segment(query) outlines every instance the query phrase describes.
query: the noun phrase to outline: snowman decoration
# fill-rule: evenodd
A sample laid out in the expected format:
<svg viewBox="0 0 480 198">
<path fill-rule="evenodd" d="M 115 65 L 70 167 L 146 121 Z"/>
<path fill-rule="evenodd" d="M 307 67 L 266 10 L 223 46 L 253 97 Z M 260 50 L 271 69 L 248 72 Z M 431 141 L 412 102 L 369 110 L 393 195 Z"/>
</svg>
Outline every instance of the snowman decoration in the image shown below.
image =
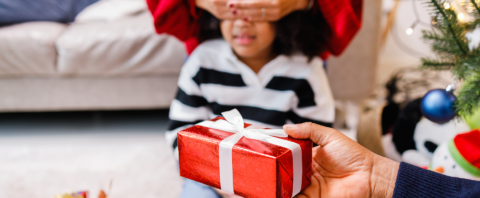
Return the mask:
<svg viewBox="0 0 480 198">
<path fill-rule="evenodd" d="M 453 138 L 458 134 L 467 131 L 471 130 L 467 123 L 461 119 L 454 119 L 444 124 L 438 124 L 431 121 L 425 118 L 422 118 L 415 128 L 414 135 L 413 133 L 416 148 L 407 150 L 401 155 L 402 161 L 421 167 L 428 167 L 432 159 L 433 153 L 437 150 L 438 146 L 444 143 Z"/>
<path fill-rule="evenodd" d="M 435 151 L 433 155 L 431 163 L 429 169 L 450 176 L 469 179 L 474 180 L 480 180 L 480 131 L 477 129 L 473 130 L 473 131 L 456 135 L 453 139 L 440 145 Z"/>
</svg>

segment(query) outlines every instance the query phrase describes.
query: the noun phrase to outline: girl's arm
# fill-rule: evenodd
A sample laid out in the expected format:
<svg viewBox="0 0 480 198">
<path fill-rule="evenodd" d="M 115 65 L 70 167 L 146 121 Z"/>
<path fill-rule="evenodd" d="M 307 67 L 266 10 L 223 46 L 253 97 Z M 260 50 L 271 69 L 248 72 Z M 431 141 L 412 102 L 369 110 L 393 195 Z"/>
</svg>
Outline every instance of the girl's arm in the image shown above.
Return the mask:
<svg viewBox="0 0 480 198">
<path fill-rule="evenodd" d="M 153 16 L 155 29 L 158 34 L 166 33 L 174 36 L 185 43 L 188 54 L 192 53 L 195 48 L 199 45 L 197 38 L 198 25 L 197 21 L 203 10 L 206 10 L 218 17 L 223 19 L 228 18 L 232 18 L 233 16 L 228 7 L 227 9 L 227 4 L 228 0 L 146 0 L 149 10 Z"/>
<path fill-rule="evenodd" d="M 154 21 L 154 25 L 157 33 L 166 33 L 172 35 L 176 37 L 182 41 L 187 41 L 195 37 L 196 35 L 197 24 L 196 21 L 201 13 L 201 10 L 197 9 L 195 5 L 195 0 L 146 0 L 149 9 L 153 16 Z"/>
<path fill-rule="evenodd" d="M 362 20 L 362 16 L 363 0 L 316 0 L 317 5 L 320 10 L 323 14 L 326 20 L 330 27 L 331 31 L 331 37 L 328 46 L 328 51 L 334 55 L 339 55 L 343 52 L 354 37 L 361 27 Z"/>
</svg>

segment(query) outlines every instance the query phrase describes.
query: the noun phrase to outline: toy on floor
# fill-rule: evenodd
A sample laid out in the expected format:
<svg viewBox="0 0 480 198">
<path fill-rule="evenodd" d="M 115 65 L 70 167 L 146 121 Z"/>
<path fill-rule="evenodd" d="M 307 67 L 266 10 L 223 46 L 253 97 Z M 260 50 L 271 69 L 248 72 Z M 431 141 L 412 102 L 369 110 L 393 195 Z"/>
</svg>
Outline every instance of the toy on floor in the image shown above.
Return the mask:
<svg viewBox="0 0 480 198">
<path fill-rule="evenodd" d="M 469 179 L 476 180 L 480 180 L 480 131 L 477 129 L 473 130 L 473 131 L 456 135 L 453 139 L 440 145 L 435 152 L 432 159 L 429 169 L 450 176 Z"/>
<path fill-rule="evenodd" d="M 80 192 L 75 192 L 67 193 L 63 194 L 55 195 L 55 198 L 88 198 L 89 196 L 89 195 L 88 191 L 78 191 Z M 100 190 L 98 197 L 99 198 L 108 198 L 107 194 L 102 190 Z M 113 180 L 110 180 L 107 193 L 108 191 L 110 194 L 112 188 Z"/>
<path fill-rule="evenodd" d="M 68 193 L 61 195 L 55 195 L 55 198 L 88 198 L 88 191 L 81 191 L 79 192 Z"/>
<path fill-rule="evenodd" d="M 104 191 L 102 189 L 99 194 L 98 198 L 108 198 L 108 197 Z"/>
<path fill-rule="evenodd" d="M 400 161 L 404 161 L 427 169 L 433 153 L 439 145 L 453 138 L 456 134 L 468 131 L 480 125 L 480 111 L 478 117 L 464 118 L 453 118 L 456 114 L 452 106 L 455 100 L 453 93 L 453 86 L 450 86 L 446 89 L 435 89 L 452 83 L 450 79 L 446 79 L 437 73 L 428 71 L 422 71 L 412 68 L 407 68 L 396 71 L 389 80 L 386 85 L 387 96 L 386 97 L 388 104 L 384 109 L 382 113 L 382 131 L 384 135 L 384 144 L 385 153 L 389 153 L 387 157 Z"/>
<path fill-rule="evenodd" d="M 397 121 L 393 129 L 393 136 L 392 140 L 397 150 L 402 155 L 402 161 L 421 167 L 427 167 L 429 164 L 433 154 L 439 145 L 451 139 L 459 133 L 472 130 L 462 119 L 454 119 L 444 124 L 438 124 L 424 118 L 420 108 L 421 104 L 421 99 L 417 99 L 407 104 L 405 108 L 401 112 Z"/>
<path fill-rule="evenodd" d="M 413 137 L 415 144 L 415 148 L 407 150 L 402 154 L 402 160 L 409 163 L 419 166 L 424 167 L 428 166 L 432 158 L 433 154 L 440 144 L 444 143 L 451 139 L 456 135 L 470 130 L 469 126 L 462 120 L 452 120 L 447 123 L 443 124 L 438 124 L 424 118 L 422 118 L 415 128 Z"/>
<path fill-rule="evenodd" d="M 88 191 L 79 191 L 81 192 L 76 192 L 63 194 L 59 195 L 55 195 L 55 198 L 88 198 Z M 99 194 L 98 198 L 108 198 L 108 197 L 104 191 L 102 189 Z"/>
</svg>

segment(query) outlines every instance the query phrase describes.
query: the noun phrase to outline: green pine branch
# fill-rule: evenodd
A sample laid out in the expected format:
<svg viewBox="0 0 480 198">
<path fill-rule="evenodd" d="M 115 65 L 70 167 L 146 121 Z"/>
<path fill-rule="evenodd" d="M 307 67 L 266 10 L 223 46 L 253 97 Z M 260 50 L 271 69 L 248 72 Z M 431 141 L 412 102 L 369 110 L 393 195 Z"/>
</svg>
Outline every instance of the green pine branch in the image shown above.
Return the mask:
<svg viewBox="0 0 480 198">
<path fill-rule="evenodd" d="M 480 6 L 477 2 L 476 0 L 471 0 L 471 2 L 474 7 L 476 11 L 476 13 L 474 13 L 474 17 L 475 17 L 474 21 L 471 23 L 467 24 L 467 26 L 469 29 L 469 31 L 473 30 L 479 26 L 480 24 Z"/>
<path fill-rule="evenodd" d="M 455 65 L 455 62 L 454 62 L 447 60 L 438 60 L 426 58 L 423 58 L 421 59 L 422 65 L 421 69 L 441 70 L 448 70 L 452 69 Z"/>
<path fill-rule="evenodd" d="M 424 32 L 423 39 L 431 41 L 432 46 L 432 50 L 442 56 L 447 56 L 453 54 L 463 54 L 459 47 L 458 49 L 455 41 L 448 37 L 446 37 L 440 34 L 435 31 L 427 32 L 429 31 L 422 31 Z M 445 36 L 445 33 L 441 33 L 444 34 Z"/>
<path fill-rule="evenodd" d="M 480 14 L 480 7 L 476 2 L 475 0 L 471 0 L 471 2 L 474 6 L 476 9 L 478 14 Z"/>
<path fill-rule="evenodd" d="M 465 82 L 460 90 L 457 98 L 456 107 L 457 111 L 460 116 L 465 116 L 472 115 L 477 110 L 480 108 L 480 76 L 478 75 L 473 75 L 466 81 Z"/>
<path fill-rule="evenodd" d="M 455 67 L 453 67 L 452 71 L 453 77 L 454 75 L 456 79 L 459 80 L 465 79 L 472 74 L 471 69 L 468 65 L 468 64 L 463 61 L 465 60 L 460 60 L 456 62 Z"/>
<path fill-rule="evenodd" d="M 435 6 L 437 10 L 442 16 L 451 35 L 464 55 L 468 55 L 468 47 L 465 51 L 464 47 L 461 42 L 458 34 L 459 34 L 459 29 L 457 17 L 454 11 L 450 9 L 445 9 L 438 3 L 440 2 L 436 0 L 431 0 L 431 3 Z M 442 4 L 445 2 L 441 1 L 440 1 Z"/>
<path fill-rule="evenodd" d="M 480 17 L 476 19 L 473 19 L 475 20 L 471 23 L 469 23 L 465 24 L 465 27 L 467 31 L 472 31 L 476 29 L 480 23 Z M 480 12 L 479 14 L 476 15 L 480 16 Z"/>
<path fill-rule="evenodd" d="M 454 9 L 445 9 L 443 6 L 446 0 L 428 0 L 427 4 L 432 10 L 432 14 L 438 18 L 435 28 L 429 31 L 423 31 L 423 38 L 431 44 L 432 51 L 436 54 L 436 58 L 421 58 L 422 64 L 421 69 L 440 70 L 450 70 L 456 79 L 464 82 L 463 86 L 459 92 L 456 107 L 459 115 L 464 116 L 471 115 L 474 110 L 480 109 L 480 47 L 473 49 L 469 49 L 468 45 L 469 41 L 464 35 L 469 31 L 473 30 L 480 25 L 480 5 L 474 0 L 470 0 L 478 13 L 474 14 L 474 21 L 469 23 L 463 23 L 458 20 Z"/>
</svg>

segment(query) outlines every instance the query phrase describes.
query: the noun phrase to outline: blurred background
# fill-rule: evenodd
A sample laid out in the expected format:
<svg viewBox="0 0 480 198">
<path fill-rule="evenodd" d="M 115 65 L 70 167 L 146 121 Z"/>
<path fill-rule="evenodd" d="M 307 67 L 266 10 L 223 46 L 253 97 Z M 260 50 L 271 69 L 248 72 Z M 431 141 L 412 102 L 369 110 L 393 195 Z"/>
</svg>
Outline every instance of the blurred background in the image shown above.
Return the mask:
<svg viewBox="0 0 480 198">
<path fill-rule="evenodd" d="M 172 36 L 155 34 L 152 18 L 143 0 L 0 0 L 0 197 L 44 198 L 72 191 L 88 190 L 94 198 L 102 188 L 111 198 L 122 197 L 177 197 L 181 190 L 182 179 L 178 175 L 170 146 L 165 143 L 164 136 L 168 119 L 168 108 L 175 94 L 177 78 L 186 56 L 183 44 Z M 432 17 L 421 0 L 364 0 L 363 25 L 361 30 L 342 56 L 331 58 L 328 62 L 328 75 L 336 102 L 337 112 L 335 128 L 380 154 L 401 161 L 400 155 L 395 149 L 387 130 L 382 130 L 382 111 L 389 93 L 385 86 L 392 77 L 400 74 L 406 82 L 424 79 L 425 72 L 418 71 L 421 57 L 432 56 L 429 46 L 422 39 L 421 31 L 432 27 Z M 432 88 L 443 88 L 453 80 L 448 72 L 429 74 L 428 84 L 400 90 L 395 96 L 395 101 L 400 104 L 421 96 Z M 408 83 L 397 85 L 405 88 Z"/>
</svg>

